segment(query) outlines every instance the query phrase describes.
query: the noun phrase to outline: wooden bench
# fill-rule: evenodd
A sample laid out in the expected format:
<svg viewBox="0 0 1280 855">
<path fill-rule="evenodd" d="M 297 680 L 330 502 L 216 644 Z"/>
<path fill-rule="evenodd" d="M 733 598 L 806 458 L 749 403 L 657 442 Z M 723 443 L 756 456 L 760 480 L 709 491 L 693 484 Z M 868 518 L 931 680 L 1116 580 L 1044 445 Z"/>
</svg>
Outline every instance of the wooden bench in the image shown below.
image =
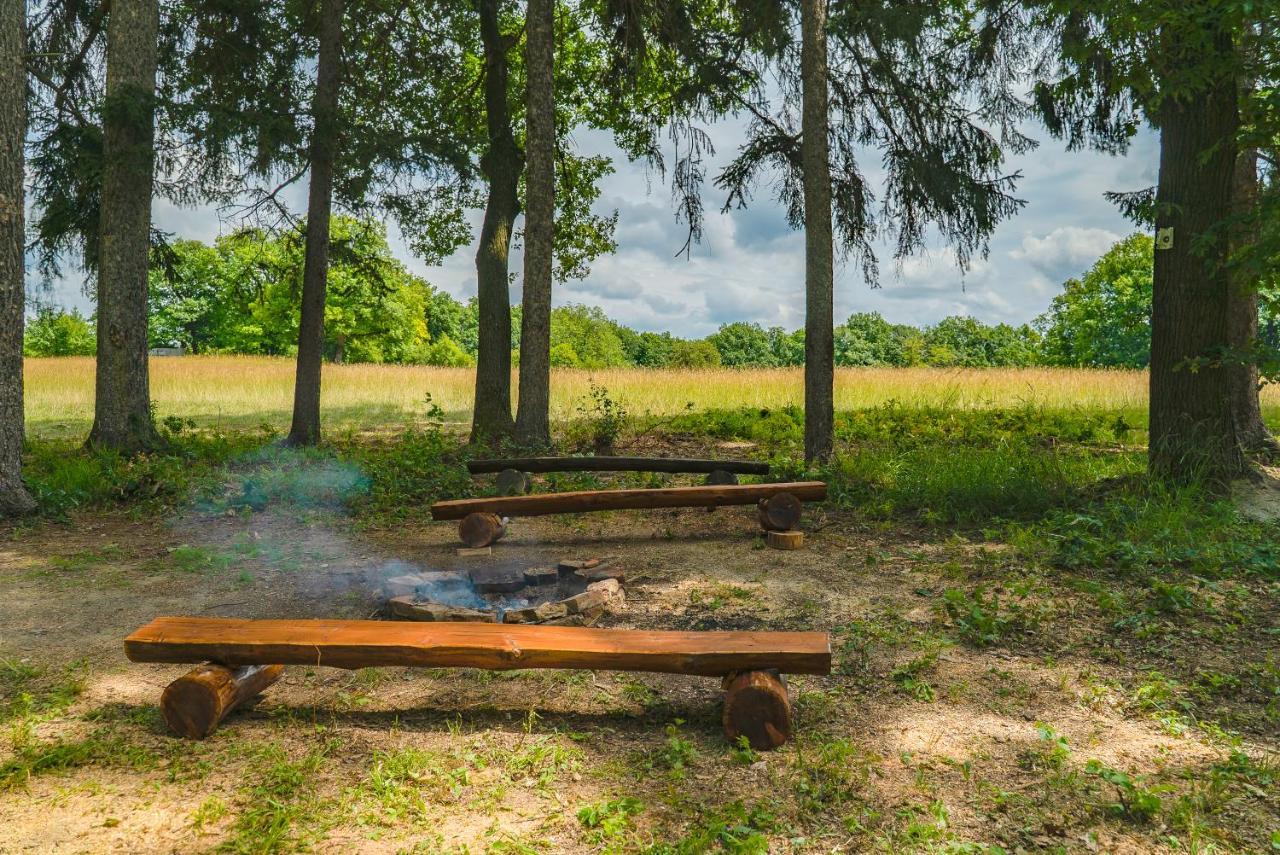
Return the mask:
<svg viewBox="0 0 1280 855">
<path fill-rule="evenodd" d="M 502 516 L 528 516 L 627 509 L 645 509 L 691 507 L 712 507 L 756 504 L 760 509 L 760 524 L 765 530 L 790 531 L 799 523 L 802 501 L 823 501 L 827 494 L 827 484 L 815 481 L 743 485 L 728 485 L 585 491 L 440 501 L 431 506 L 430 511 L 434 520 L 460 520 L 459 536 L 468 547 L 488 546 L 504 534 Z"/>
<path fill-rule="evenodd" d="M 767 476 L 770 468 L 766 462 L 745 460 L 725 460 L 686 458 L 662 458 L 586 455 L 586 456 L 473 459 L 466 464 L 471 475 L 497 473 L 496 486 L 500 495 L 509 496 L 527 494 L 531 487 L 530 473 L 567 472 L 619 472 L 623 471 L 706 474 L 706 484 L 713 485 L 737 484 L 737 475 Z"/>
<path fill-rule="evenodd" d="M 232 710 L 278 680 L 285 665 L 327 666 L 350 669 L 386 666 L 435 667 L 469 667 L 496 670 L 535 668 L 592 669 L 686 674 L 722 678 L 725 691 L 723 726 L 731 742 L 744 734 L 752 746 L 760 750 L 778 747 L 792 735 L 791 707 L 782 673 L 828 674 L 831 662 L 829 636 L 821 632 L 678 632 L 470 623 L 405 623 L 359 620 L 254 620 L 194 617 L 158 617 L 125 638 L 125 654 L 133 662 L 204 663 L 166 687 L 160 705 L 166 722 L 175 732 L 190 738 L 204 738 Z"/>
</svg>

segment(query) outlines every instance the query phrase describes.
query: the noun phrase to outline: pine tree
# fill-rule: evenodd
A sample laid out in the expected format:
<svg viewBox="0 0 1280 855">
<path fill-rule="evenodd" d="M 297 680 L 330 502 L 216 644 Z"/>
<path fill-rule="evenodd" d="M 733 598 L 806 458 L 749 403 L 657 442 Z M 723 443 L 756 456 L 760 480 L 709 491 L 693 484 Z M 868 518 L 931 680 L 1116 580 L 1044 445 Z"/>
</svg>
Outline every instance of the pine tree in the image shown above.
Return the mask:
<svg viewBox="0 0 1280 855">
<path fill-rule="evenodd" d="M 555 155 L 556 141 L 554 87 L 554 0 L 528 0 L 526 32 L 526 203 L 523 288 L 520 344 L 519 397 L 516 430 L 520 443 L 531 448 L 547 448 L 551 442 L 549 415 L 550 393 L 550 329 L 555 203 Z"/>
<path fill-rule="evenodd" d="M 159 14 L 158 0 L 113 0 L 107 22 L 106 94 L 103 105 L 101 205 L 97 271 L 97 352 L 94 420 L 88 444 L 133 453 L 153 448 L 160 441 L 152 420 L 148 370 L 147 310 L 152 194 L 155 156 L 154 135 Z"/>
<path fill-rule="evenodd" d="M 24 149 L 26 142 L 27 88 L 26 81 L 25 0 L 0 0 L 0 517 L 31 512 L 36 507 L 20 476 L 24 428 L 23 392 L 24 264 L 25 237 L 24 218 Z"/>
<path fill-rule="evenodd" d="M 292 445 L 314 445 L 321 439 L 320 402 L 324 319 L 329 261 L 330 225 L 335 165 L 339 142 L 338 102 L 342 76 L 342 40 L 344 0 L 320 0 L 318 7 L 319 42 L 315 88 L 312 103 L 313 128 L 310 141 L 308 210 L 293 414 L 288 443 Z"/>
</svg>

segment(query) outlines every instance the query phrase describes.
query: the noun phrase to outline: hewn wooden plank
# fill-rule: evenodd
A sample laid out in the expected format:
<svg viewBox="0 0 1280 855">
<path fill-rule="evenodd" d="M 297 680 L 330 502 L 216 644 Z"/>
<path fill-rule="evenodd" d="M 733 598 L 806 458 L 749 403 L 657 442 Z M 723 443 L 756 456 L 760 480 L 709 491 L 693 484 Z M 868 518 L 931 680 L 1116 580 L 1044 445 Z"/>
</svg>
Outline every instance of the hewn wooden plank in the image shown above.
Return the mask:
<svg viewBox="0 0 1280 855">
<path fill-rule="evenodd" d="M 782 493 L 789 493 L 801 501 L 821 501 L 826 498 L 827 486 L 822 482 L 785 482 L 772 484 L 698 486 L 665 488 L 586 491 L 441 501 L 431 505 L 432 518 L 436 520 L 457 520 L 475 512 L 488 512 L 506 516 L 527 516 L 626 509 L 646 509 L 684 507 L 713 507 L 729 505 L 751 505 Z"/>
<path fill-rule="evenodd" d="M 558 668 L 657 672 L 717 676 L 741 671 L 774 669 L 786 673 L 825 674 L 830 672 L 830 644 L 825 632 L 674 632 L 470 623 L 406 623 L 354 620 L 251 620 L 201 617 L 159 617 L 125 639 L 125 653 L 131 661 L 176 663 L 212 661 L 231 666 L 271 663 L 321 665 L 352 669 L 377 666 L 472 667 L 489 669 Z"/>
<path fill-rule="evenodd" d="M 761 461 L 603 456 L 571 456 L 567 457 L 541 457 L 482 459 L 470 460 L 466 465 L 472 474 L 493 473 L 508 469 L 537 473 L 571 471 L 646 471 L 670 473 L 692 473 L 707 474 L 718 470 L 737 474 L 768 475 L 769 465 Z"/>
</svg>

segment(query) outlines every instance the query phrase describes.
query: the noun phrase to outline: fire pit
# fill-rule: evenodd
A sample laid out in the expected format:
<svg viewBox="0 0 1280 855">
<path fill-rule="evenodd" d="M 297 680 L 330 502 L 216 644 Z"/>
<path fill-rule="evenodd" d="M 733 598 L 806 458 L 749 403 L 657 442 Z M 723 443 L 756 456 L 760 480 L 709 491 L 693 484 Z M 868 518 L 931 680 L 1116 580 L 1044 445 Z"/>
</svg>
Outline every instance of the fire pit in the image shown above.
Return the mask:
<svg viewBox="0 0 1280 855">
<path fill-rule="evenodd" d="M 558 566 L 489 565 L 468 571 L 429 571 L 406 574 L 387 580 L 383 586 L 387 611 L 392 618 L 421 621 L 462 621 L 565 625 L 593 625 L 605 615 L 619 610 L 625 602 L 625 573 L 620 567 L 594 559 L 561 561 Z"/>
</svg>

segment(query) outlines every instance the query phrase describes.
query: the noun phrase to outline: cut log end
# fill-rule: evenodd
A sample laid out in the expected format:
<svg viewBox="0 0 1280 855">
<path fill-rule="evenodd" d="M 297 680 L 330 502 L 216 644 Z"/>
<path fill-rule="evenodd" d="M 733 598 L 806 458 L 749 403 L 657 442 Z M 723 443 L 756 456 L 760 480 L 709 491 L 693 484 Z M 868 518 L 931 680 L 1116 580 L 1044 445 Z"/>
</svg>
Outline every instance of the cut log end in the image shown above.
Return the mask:
<svg viewBox="0 0 1280 855">
<path fill-rule="evenodd" d="M 758 504 L 759 521 L 762 528 L 769 531 L 790 531 L 796 528 L 801 518 L 803 510 L 803 505 L 799 498 L 789 492 L 780 492 L 770 497 L 761 499 Z"/>
<path fill-rule="evenodd" d="M 770 548 L 790 551 L 802 549 L 804 542 L 804 533 L 799 531 L 770 531 L 764 531 L 766 543 Z"/>
<path fill-rule="evenodd" d="M 501 471 L 498 475 L 495 482 L 498 495 L 506 497 L 524 495 L 530 492 L 533 483 L 529 475 L 516 469 L 507 468 Z"/>
<path fill-rule="evenodd" d="M 738 476 L 734 473 L 721 469 L 717 469 L 707 474 L 704 481 L 705 485 L 735 485 L 739 483 Z"/>
<path fill-rule="evenodd" d="M 161 710 L 166 723 L 176 733 L 189 739 L 203 739 L 213 732 L 221 721 L 234 709 L 256 696 L 279 679 L 284 669 L 283 665 L 252 665 L 233 669 L 215 664 L 204 664 L 168 685 L 161 696 Z"/>
<path fill-rule="evenodd" d="M 745 737 L 754 750 L 771 750 L 779 747 L 792 737 L 792 709 L 785 680 L 775 671 L 748 671 L 726 677 L 723 722 L 726 739 L 736 744 L 740 737 Z"/>
<path fill-rule="evenodd" d="M 501 517 L 494 513 L 486 512 L 473 512 L 464 517 L 459 524 L 459 538 L 469 548 L 475 549 L 489 546 L 505 535 L 505 527 Z"/>
</svg>

